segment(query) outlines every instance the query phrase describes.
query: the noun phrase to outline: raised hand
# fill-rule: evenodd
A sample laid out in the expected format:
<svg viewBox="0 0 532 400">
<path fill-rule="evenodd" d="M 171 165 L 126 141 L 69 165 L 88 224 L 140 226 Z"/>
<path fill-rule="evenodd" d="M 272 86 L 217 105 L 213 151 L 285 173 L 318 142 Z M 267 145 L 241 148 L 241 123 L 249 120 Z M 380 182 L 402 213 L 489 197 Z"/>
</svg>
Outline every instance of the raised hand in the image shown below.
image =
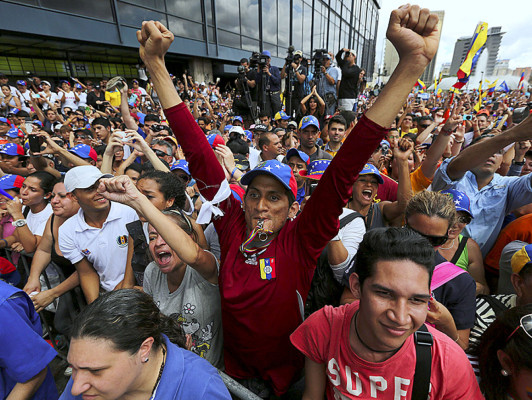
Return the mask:
<svg viewBox="0 0 532 400">
<path fill-rule="evenodd" d="M 409 61 L 425 64 L 429 63 L 435 55 L 438 47 L 440 32 L 437 27 L 438 19 L 437 14 L 431 14 L 428 9 L 421 9 L 419 6 L 406 4 L 395 10 L 391 14 L 386 36 L 392 43 L 396 49 L 401 59 L 408 58 Z"/>
<path fill-rule="evenodd" d="M 134 209 L 142 195 L 128 176 L 122 175 L 117 177 L 100 179 L 97 191 L 104 197 L 111 201 L 118 202 L 130 206 Z"/>
<path fill-rule="evenodd" d="M 137 39 L 140 44 L 139 53 L 141 58 L 147 66 L 150 61 L 164 61 L 164 57 L 167 51 L 174 39 L 173 33 L 167 29 L 164 25 L 157 21 L 144 21 L 140 30 L 137 31 Z"/>
</svg>

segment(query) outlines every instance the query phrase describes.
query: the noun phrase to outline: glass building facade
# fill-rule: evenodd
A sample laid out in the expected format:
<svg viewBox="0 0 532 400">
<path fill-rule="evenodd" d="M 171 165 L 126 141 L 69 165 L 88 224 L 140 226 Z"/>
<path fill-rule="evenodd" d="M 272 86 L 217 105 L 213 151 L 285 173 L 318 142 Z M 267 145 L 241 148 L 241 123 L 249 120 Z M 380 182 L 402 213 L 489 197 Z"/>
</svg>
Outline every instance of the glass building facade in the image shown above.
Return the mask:
<svg viewBox="0 0 532 400">
<path fill-rule="evenodd" d="M 354 49 L 358 54 L 357 63 L 372 74 L 375 58 L 375 47 L 380 5 L 378 0 L 20 0 L 0 0 L 0 14 L 3 20 L 0 30 L 0 71 L 9 73 L 9 60 L 34 56 L 46 58 L 47 54 L 56 58 L 65 55 L 74 60 L 83 60 L 132 63 L 136 57 L 138 47 L 135 32 L 144 20 L 157 20 L 167 26 L 176 36 L 176 40 L 169 50 L 169 60 L 181 61 L 196 57 L 202 57 L 218 63 L 234 63 L 254 51 L 267 50 L 271 52 L 274 64 L 280 65 L 290 44 L 310 57 L 313 49 L 327 49 L 335 53 L 342 47 Z M 41 37 L 42 41 L 37 45 L 28 38 Z M 13 50 L 13 37 L 19 44 L 19 48 Z M 87 51 L 83 46 L 93 46 Z"/>
</svg>

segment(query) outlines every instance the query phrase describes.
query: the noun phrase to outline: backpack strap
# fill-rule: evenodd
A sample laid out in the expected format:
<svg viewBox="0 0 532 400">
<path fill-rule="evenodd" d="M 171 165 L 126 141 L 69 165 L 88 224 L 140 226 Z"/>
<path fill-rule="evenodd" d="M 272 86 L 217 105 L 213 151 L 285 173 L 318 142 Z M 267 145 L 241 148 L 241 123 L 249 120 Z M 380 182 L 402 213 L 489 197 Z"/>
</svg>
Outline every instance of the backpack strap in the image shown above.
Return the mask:
<svg viewBox="0 0 532 400">
<path fill-rule="evenodd" d="M 468 238 L 464 236 L 462 236 L 461 241 L 460 239 L 459 245 L 451 261 L 450 262 L 454 264 L 456 264 L 462 253 L 467 244 Z"/>
<path fill-rule="evenodd" d="M 414 334 L 414 338 L 416 351 L 416 361 L 411 400 L 427 400 L 429 393 L 431 372 L 432 354 L 433 338 L 432 334 L 428 331 L 427 327 L 423 324 Z"/>
<path fill-rule="evenodd" d="M 23 214 L 24 218 L 27 218 L 28 214 L 29 214 L 30 210 L 29 206 L 26 206 L 23 211 Z"/>
<path fill-rule="evenodd" d="M 356 211 L 353 211 L 353 212 L 347 215 L 340 219 L 340 225 L 339 229 L 341 229 L 358 217 L 363 217 L 361 214 Z"/>
<path fill-rule="evenodd" d="M 465 270 L 457 266 L 450 262 L 443 262 L 435 267 L 432 277 L 430 289 L 433 291 L 463 273 L 467 273 Z"/>
</svg>

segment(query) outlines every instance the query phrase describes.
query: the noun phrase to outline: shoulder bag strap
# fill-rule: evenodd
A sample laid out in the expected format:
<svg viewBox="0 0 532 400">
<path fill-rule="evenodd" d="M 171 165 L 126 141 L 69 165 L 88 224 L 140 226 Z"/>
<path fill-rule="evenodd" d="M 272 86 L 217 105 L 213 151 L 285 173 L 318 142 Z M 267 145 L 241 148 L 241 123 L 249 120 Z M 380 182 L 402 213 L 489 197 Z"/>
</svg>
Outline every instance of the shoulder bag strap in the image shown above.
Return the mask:
<svg viewBox="0 0 532 400">
<path fill-rule="evenodd" d="M 459 245 L 451 261 L 450 262 L 454 264 L 456 264 L 462 253 L 467 244 L 468 238 L 464 236 L 462 236 L 461 241 L 460 239 Z"/>
<path fill-rule="evenodd" d="M 428 330 L 424 324 L 414 333 L 414 337 L 416 352 L 416 361 L 411 400 L 427 400 L 429 394 L 431 373 L 432 353 L 433 338 L 431 333 Z"/>
</svg>

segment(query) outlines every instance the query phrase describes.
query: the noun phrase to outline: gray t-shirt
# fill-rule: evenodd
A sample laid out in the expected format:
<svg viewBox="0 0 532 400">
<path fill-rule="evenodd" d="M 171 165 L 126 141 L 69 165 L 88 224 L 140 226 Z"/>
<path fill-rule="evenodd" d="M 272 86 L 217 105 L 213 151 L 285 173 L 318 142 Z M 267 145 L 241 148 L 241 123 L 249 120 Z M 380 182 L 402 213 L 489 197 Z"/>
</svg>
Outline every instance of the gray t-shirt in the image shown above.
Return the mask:
<svg viewBox="0 0 532 400">
<path fill-rule="evenodd" d="M 185 333 L 192 335 L 192 346 L 191 350 L 218 368 L 223 368 L 223 340 L 220 295 L 218 285 L 208 282 L 195 270 L 187 265 L 183 281 L 177 290 L 170 294 L 166 275 L 161 273 L 156 263 L 152 261 L 145 269 L 143 287 L 145 292 L 152 296 L 162 313 L 176 319 L 181 325 Z"/>
</svg>

